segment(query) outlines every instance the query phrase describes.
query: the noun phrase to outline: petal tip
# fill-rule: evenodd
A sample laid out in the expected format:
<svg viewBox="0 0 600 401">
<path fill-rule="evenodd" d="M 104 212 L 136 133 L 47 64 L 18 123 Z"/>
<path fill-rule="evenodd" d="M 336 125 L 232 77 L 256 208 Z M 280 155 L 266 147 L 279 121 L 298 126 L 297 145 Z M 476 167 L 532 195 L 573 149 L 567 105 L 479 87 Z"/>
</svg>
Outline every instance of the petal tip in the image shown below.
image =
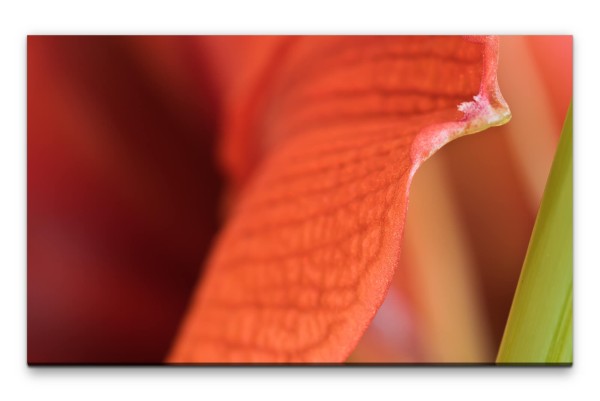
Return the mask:
<svg viewBox="0 0 600 401">
<path fill-rule="evenodd" d="M 495 99 L 496 105 L 493 105 L 489 98 L 484 94 L 479 94 L 474 96 L 472 101 L 462 103 L 457 106 L 458 110 L 464 113 L 464 120 L 469 121 L 473 124 L 482 127 L 477 129 L 477 131 L 489 127 L 502 125 L 508 122 L 512 116 L 509 108 L 499 92 L 498 90 Z"/>
</svg>

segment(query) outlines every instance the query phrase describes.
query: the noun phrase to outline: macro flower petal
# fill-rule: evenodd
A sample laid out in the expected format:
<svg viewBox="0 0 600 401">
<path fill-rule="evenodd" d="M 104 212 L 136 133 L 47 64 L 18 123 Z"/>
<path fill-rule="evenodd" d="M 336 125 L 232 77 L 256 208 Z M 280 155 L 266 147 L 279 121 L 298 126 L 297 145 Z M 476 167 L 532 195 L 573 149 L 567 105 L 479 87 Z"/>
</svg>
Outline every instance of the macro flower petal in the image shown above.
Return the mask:
<svg viewBox="0 0 600 401">
<path fill-rule="evenodd" d="M 168 362 L 343 362 L 353 350 L 383 301 L 399 263 L 411 179 L 420 165 L 448 141 L 507 122 L 511 114 L 497 86 L 498 39 L 493 37 L 343 37 L 289 37 L 276 47 L 278 56 L 260 83 L 261 90 L 244 102 L 236 103 L 238 138 L 253 138 L 248 161 L 236 164 L 237 173 L 248 177 L 228 215 L 225 226 L 218 237 Z"/>
</svg>

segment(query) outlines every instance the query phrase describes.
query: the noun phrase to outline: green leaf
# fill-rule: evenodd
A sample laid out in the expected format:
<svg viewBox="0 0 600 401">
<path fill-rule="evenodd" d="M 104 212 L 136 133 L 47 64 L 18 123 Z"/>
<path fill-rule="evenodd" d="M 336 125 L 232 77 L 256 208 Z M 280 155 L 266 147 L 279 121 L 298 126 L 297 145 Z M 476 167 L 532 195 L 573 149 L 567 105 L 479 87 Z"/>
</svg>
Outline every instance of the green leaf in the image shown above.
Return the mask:
<svg viewBox="0 0 600 401">
<path fill-rule="evenodd" d="M 573 266 L 572 201 L 572 104 L 567 113 L 560 140 L 535 224 L 497 359 L 497 364 L 533 363 L 572 364 L 572 270 Z"/>
</svg>

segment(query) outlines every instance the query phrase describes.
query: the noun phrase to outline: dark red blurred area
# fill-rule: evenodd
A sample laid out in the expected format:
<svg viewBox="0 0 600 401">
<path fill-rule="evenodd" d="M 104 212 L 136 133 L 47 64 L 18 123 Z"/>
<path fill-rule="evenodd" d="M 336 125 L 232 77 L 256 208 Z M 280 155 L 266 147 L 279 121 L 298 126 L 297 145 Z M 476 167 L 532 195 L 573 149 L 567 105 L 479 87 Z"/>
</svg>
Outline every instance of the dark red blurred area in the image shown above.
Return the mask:
<svg viewBox="0 0 600 401">
<path fill-rule="evenodd" d="M 27 309 L 28 363 L 160 363 L 166 355 L 218 225 L 217 212 L 222 183 L 215 159 L 215 137 L 219 102 L 203 70 L 202 55 L 192 37 L 67 37 L 29 36 L 28 41 L 27 103 L 28 144 Z"/>
</svg>

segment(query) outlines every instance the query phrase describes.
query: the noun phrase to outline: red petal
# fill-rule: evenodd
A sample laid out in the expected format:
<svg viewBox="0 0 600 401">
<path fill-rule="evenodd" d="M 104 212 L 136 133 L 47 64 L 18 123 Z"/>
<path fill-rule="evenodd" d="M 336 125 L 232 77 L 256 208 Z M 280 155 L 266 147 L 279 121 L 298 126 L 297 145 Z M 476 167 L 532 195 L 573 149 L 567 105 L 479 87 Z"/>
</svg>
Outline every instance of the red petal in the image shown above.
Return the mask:
<svg viewBox="0 0 600 401">
<path fill-rule="evenodd" d="M 506 122 L 511 116 L 496 83 L 497 38 L 417 37 L 311 37 L 293 39 L 281 57 L 279 67 L 270 70 L 268 82 L 262 82 L 262 97 L 253 104 L 246 135 L 256 138 L 255 163 L 262 159 L 219 238 L 170 358 L 170 362 L 315 362 L 343 362 L 360 339 L 384 299 L 399 260 L 410 182 L 419 165 L 449 140 Z"/>
</svg>

